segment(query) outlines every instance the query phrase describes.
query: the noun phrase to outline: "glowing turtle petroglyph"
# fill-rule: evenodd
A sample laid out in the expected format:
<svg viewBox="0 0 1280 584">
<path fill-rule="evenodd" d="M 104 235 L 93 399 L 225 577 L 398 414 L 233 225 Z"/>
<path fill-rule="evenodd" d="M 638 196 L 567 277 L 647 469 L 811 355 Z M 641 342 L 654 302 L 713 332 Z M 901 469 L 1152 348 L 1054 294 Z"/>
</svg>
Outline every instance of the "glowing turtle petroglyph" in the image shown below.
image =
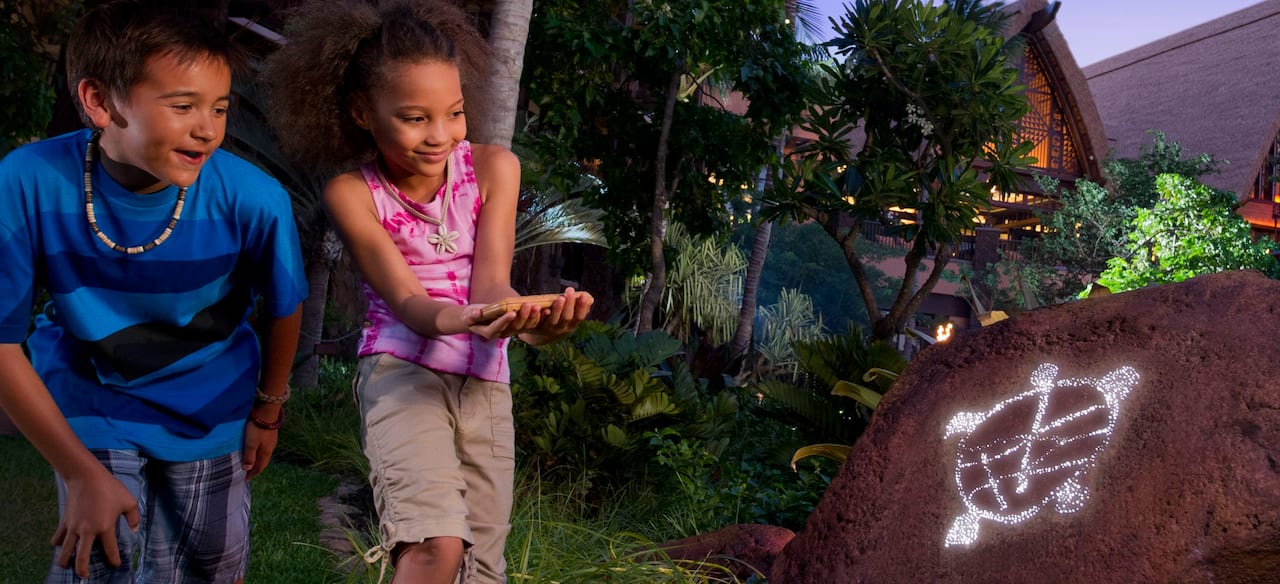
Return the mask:
<svg viewBox="0 0 1280 584">
<path fill-rule="evenodd" d="M 1081 510 L 1089 496 L 1086 480 L 1112 437 L 1123 401 L 1140 378 L 1132 367 L 1120 367 L 1101 379 L 1085 378 L 1056 380 L 1058 367 L 1042 363 L 1031 375 L 1032 389 L 1009 398 L 982 413 L 960 412 L 948 422 L 944 438 L 959 434 L 955 475 L 956 485 L 967 512 L 957 518 L 946 535 L 945 546 L 970 545 L 976 541 L 981 518 L 1012 525 L 1028 519 L 1052 503 L 1055 511 L 1065 514 Z"/>
</svg>

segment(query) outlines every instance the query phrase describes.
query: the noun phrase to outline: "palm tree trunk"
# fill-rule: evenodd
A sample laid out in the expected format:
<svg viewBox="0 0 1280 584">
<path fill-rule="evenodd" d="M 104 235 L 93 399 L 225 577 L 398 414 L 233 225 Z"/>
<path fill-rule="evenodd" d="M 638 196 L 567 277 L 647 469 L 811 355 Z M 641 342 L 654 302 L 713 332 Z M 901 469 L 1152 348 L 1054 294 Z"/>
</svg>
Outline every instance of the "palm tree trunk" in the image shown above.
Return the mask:
<svg viewBox="0 0 1280 584">
<path fill-rule="evenodd" d="M 480 143 L 498 144 L 509 148 L 514 134 L 519 88 L 527 39 L 533 4 L 533 0 L 496 0 L 491 20 L 489 40 L 492 52 L 489 74 L 485 76 L 485 91 L 478 98 L 477 116 L 468 116 L 470 140 Z"/>
<path fill-rule="evenodd" d="M 645 333 L 653 329 L 653 319 L 665 285 L 665 266 L 664 247 L 667 225 L 666 212 L 669 202 L 666 184 L 666 173 L 670 131 L 673 122 L 674 108 L 680 86 L 682 72 L 673 72 L 665 97 L 664 111 L 655 160 L 655 183 L 653 204 L 651 215 L 650 236 L 652 271 L 641 301 L 637 329 L 637 333 Z"/>
<path fill-rule="evenodd" d="M 744 281 L 743 296 L 736 331 L 730 345 L 730 355 L 735 357 L 744 354 L 750 347 L 753 334 L 753 328 L 757 305 L 758 290 L 771 236 L 772 222 L 762 220 L 757 227 Z"/>
<path fill-rule="evenodd" d="M 309 294 L 302 307 L 302 318 L 299 347 L 291 382 L 295 388 L 315 388 L 318 384 L 319 366 L 317 346 L 322 340 L 325 309 L 327 301 L 330 276 L 340 245 L 333 230 L 326 228 L 322 237 L 309 247 L 306 265 L 306 274 L 309 286 Z"/>
</svg>

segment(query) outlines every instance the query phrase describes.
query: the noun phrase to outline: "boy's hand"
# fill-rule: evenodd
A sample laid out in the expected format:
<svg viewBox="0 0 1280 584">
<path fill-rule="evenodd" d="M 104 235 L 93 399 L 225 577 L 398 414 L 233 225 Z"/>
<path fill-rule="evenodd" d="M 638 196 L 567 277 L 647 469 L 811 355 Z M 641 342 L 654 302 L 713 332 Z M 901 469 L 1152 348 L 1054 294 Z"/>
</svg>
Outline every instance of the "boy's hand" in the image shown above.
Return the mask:
<svg viewBox="0 0 1280 584">
<path fill-rule="evenodd" d="M 551 308 L 544 311 L 540 322 L 531 330 L 522 332 L 521 339 L 530 344 L 537 345 L 552 342 L 573 332 L 589 313 L 594 300 L 590 293 L 583 291 L 576 291 L 571 287 L 565 289 L 562 298 L 556 299 Z"/>
<path fill-rule="evenodd" d="M 246 472 L 246 480 L 254 478 L 266 468 L 278 442 L 279 430 L 265 430 L 250 422 L 245 425 L 244 444 L 242 455 L 242 461 L 243 467 Z M 276 419 L 274 416 L 269 419 Z"/>
<path fill-rule="evenodd" d="M 107 564 L 112 567 L 119 567 L 121 561 L 115 528 L 120 515 L 124 515 L 131 530 L 137 530 L 140 519 L 136 499 L 123 484 L 101 467 L 83 479 L 66 478 L 65 482 L 67 491 L 65 512 L 51 541 L 51 545 L 61 546 L 56 563 L 63 568 L 70 568 L 70 560 L 74 553 L 75 559 L 74 571 L 81 578 L 88 578 L 91 554 L 95 541 L 100 540 Z"/>
</svg>

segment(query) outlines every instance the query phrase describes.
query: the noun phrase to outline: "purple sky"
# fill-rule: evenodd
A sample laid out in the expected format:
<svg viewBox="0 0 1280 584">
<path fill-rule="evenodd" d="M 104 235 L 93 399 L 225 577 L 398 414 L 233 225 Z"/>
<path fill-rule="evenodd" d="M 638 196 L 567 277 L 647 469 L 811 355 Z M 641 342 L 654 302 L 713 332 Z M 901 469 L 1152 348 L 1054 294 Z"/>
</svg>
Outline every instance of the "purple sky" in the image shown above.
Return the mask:
<svg viewBox="0 0 1280 584">
<path fill-rule="evenodd" d="M 1062 0 L 1062 5 L 1057 15 L 1057 23 L 1062 30 L 1078 64 L 1083 67 L 1108 57 L 1251 5 L 1255 4 L 1260 0 Z M 847 0 L 809 0 L 824 14 L 823 29 L 829 32 L 830 28 L 825 16 L 837 17 L 845 12 L 842 6 Z"/>
</svg>

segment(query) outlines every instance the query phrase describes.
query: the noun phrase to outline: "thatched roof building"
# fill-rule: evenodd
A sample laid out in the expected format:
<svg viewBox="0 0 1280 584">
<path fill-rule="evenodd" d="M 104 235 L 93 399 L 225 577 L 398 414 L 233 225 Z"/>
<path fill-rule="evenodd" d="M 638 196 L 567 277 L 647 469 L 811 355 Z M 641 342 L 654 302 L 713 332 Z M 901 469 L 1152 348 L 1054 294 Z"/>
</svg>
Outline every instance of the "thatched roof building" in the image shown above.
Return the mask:
<svg viewBox="0 0 1280 584">
<path fill-rule="evenodd" d="M 1164 131 L 1169 139 L 1181 143 L 1185 154 L 1208 153 L 1228 162 L 1221 174 L 1205 177 L 1206 184 L 1234 192 L 1242 199 L 1241 213 L 1260 231 L 1274 231 L 1279 214 L 1273 213 L 1280 190 L 1270 178 L 1278 174 L 1275 159 L 1277 134 L 1280 130 L 1280 0 L 1266 0 L 1252 6 L 1155 41 L 1086 67 L 1084 73 L 1111 143 L 1119 157 L 1136 157 L 1141 147 L 1152 143 L 1148 130 Z"/>
</svg>

